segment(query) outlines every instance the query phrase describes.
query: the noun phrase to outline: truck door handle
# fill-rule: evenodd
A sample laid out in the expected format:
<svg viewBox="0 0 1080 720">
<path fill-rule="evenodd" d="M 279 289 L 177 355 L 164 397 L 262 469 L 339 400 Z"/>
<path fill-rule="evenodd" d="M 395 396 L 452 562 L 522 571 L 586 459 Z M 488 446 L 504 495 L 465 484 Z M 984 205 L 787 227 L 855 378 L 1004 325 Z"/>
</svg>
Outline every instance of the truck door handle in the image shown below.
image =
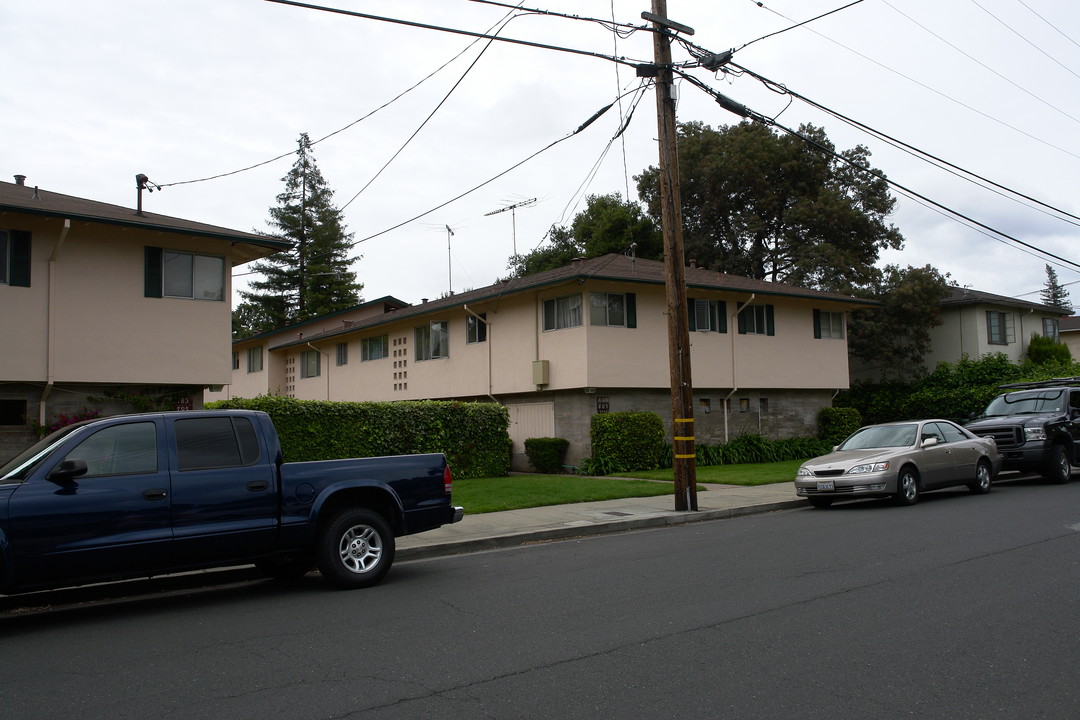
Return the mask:
<svg viewBox="0 0 1080 720">
<path fill-rule="evenodd" d="M 248 483 L 246 487 L 250 491 L 255 492 L 266 491 L 269 487 L 269 483 L 266 481 L 254 481 Z"/>
<path fill-rule="evenodd" d="M 157 488 L 159 489 L 149 489 L 144 491 L 143 494 L 144 499 L 149 500 L 159 500 L 163 499 L 168 495 L 165 489 Z"/>
</svg>

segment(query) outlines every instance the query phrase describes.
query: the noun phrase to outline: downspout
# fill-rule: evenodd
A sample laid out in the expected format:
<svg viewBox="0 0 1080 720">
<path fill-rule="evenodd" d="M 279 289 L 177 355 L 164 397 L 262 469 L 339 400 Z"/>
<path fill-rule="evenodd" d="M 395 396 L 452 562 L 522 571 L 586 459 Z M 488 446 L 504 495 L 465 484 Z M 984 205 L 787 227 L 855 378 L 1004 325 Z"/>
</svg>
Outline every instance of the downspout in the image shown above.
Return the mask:
<svg viewBox="0 0 1080 720">
<path fill-rule="evenodd" d="M 49 260 L 47 310 L 47 371 L 46 384 L 39 401 L 39 416 L 38 421 L 41 426 L 46 426 L 46 402 L 55 384 L 55 286 L 56 266 L 61 248 L 65 243 L 71 228 L 71 219 L 65 219 L 58 240 L 54 247 Z"/>
<path fill-rule="evenodd" d="M 731 316 L 732 324 L 733 328 L 731 344 L 732 364 L 732 390 L 724 397 L 724 441 L 726 444 L 729 440 L 729 430 L 728 421 L 730 409 L 730 399 L 738 389 L 737 374 L 737 361 L 735 343 L 736 337 L 738 333 L 737 324 L 737 317 L 756 297 L 756 293 L 752 293 L 748 299 L 742 304 L 737 306 L 735 311 Z"/>
<path fill-rule="evenodd" d="M 488 377 L 487 382 L 488 389 L 486 394 L 491 401 L 497 403 L 499 402 L 492 393 L 493 386 L 492 379 L 492 346 L 491 327 L 488 321 L 469 308 L 467 304 L 463 304 L 463 309 L 470 315 L 474 317 L 480 322 L 485 324 L 487 336 L 487 373 Z"/>
<path fill-rule="evenodd" d="M 309 342 L 306 342 L 306 345 L 319 354 L 327 358 L 326 377 L 326 400 L 330 402 L 330 373 L 329 354 L 324 353 Z"/>
</svg>

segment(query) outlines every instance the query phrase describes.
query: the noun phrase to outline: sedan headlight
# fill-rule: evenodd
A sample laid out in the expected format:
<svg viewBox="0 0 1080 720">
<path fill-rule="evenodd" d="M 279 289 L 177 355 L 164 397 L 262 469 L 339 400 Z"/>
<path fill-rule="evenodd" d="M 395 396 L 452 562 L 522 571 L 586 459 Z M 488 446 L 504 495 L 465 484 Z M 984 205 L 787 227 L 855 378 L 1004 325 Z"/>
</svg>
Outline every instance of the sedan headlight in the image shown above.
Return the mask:
<svg viewBox="0 0 1080 720">
<path fill-rule="evenodd" d="M 1041 427 L 1025 427 L 1024 431 L 1026 441 L 1041 441 L 1046 439 L 1046 435 L 1045 428 L 1040 426 Z"/>
<path fill-rule="evenodd" d="M 887 462 L 871 463 L 859 465 L 850 468 L 847 472 L 847 474 L 863 474 L 887 471 L 891 463 Z"/>
<path fill-rule="evenodd" d="M 797 476 L 813 476 L 814 474 L 812 471 L 805 467 L 800 467 L 797 472 Z"/>
</svg>

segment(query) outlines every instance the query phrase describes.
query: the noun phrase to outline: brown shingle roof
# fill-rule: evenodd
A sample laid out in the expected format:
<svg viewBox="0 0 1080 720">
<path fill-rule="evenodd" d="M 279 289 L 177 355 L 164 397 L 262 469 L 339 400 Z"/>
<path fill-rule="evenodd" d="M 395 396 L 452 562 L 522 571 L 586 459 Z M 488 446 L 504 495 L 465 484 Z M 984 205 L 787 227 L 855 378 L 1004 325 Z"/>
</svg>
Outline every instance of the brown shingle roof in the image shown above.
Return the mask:
<svg viewBox="0 0 1080 720">
<path fill-rule="evenodd" d="M 569 282 L 593 279 L 660 285 L 665 284 L 664 263 L 659 261 L 638 259 L 619 254 L 608 254 L 597 258 L 577 260 L 566 266 L 528 276 L 504 280 L 486 287 L 399 309 L 386 315 L 372 318 L 348 328 L 337 329 L 273 347 L 275 349 L 376 326 L 388 322 L 472 303 L 487 301 L 503 296 Z M 819 291 L 780 283 L 775 283 L 698 268 L 686 267 L 685 279 L 689 291 L 714 290 L 773 297 L 789 297 L 849 306 L 849 309 L 878 306 L 878 302 L 835 293 Z"/>
<path fill-rule="evenodd" d="M 234 264 L 242 264 L 291 247 L 290 243 L 275 238 L 233 230 L 203 223 L 146 212 L 140 215 L 133 209 L 53 192 L 35 187 L 0 181 L 0 212 L 11 212 L 48 217 L 68 218 L 82 221 L 227 240 L 233 243 L 235 252 Z"/>
</svg>

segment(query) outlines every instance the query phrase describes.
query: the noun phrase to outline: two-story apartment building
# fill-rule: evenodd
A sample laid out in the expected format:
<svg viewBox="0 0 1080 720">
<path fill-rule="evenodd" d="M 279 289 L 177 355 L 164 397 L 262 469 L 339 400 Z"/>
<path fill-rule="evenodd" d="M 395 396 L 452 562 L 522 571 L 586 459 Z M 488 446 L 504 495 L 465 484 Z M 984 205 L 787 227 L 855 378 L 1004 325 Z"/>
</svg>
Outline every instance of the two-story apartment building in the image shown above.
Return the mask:
<svg viewBox="0 0 1080 720">
<path fill-rule="evenodd" d="M 504 403 L 510 412 L 516 467 L 524 467 L 522 441 L 529 437 L 561 437 L 570 441 L 569 461 L 590 455 L 589 427 L 593 413 L 625 410 L 652 411 L 670 421 L 670 379 L 663 263 L 613 254 L 412 306 L 395 305 L 384 299 L 360 308 L 376 311 L 366 317 L 328 317 L 234 343 L 233 384 L 215 397 L 248 397 L 265 393 L 308 399 L 393 401 L 423 399 L 481 400 Z M 818 412 L 838 390 L 849 387 L 845 313 L 873 302 L 691 267 L 685 269 L 688 293 L 697 442 L 717 443 L 741 433 L 758 432 L 774 437 L 814 434 Z"/>
<path fill-rule="evenodd" d="M 290 247 L 276 239 L 70 196 L 26 185 L 21 175 L 15 183 L 0 183 L 0 338 L 0 461 L 14 455 L 35 439 L 30 424 L 51 425 L 62 414 L 72 415 L 85 408 L 108 413 L 134 409 L 129 399 L 146 395 L 171 398 L 181 407 L 200 404 L 204 386 L 230 383 L 229 348 L 231 336 L 231 267 Z"/>
</svg>

